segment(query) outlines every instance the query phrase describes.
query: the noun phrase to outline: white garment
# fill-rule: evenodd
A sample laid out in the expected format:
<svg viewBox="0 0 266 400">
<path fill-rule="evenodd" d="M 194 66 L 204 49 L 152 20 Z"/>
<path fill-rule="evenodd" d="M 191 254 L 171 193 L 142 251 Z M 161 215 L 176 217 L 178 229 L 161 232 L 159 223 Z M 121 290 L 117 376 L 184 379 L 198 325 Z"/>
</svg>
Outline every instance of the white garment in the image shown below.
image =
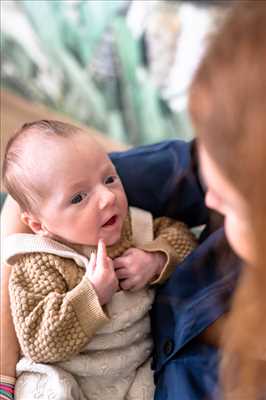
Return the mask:
<svg viewBox="0 0 266 400">
<path fill-rule="evenodd" d="M 16 400 L 113 400 L 152 400 L 154 392 L 153 375 L 150 366 L 150 357 L 153 345 L 150 335 L 150 321 L 147 313 L 151 306 L 154 294 L 152 290 L 143 290 L 135 293 L 121 291 L 115 294 L 111 302 L 108 306 L 108 311 L 111 321 L 99 330 L 83 351 L 68 361 L 51 365 L 35 363 L 24 357 L 17 363 L 17 372 L 19 377 L 16 384 Z"/>
</svg>

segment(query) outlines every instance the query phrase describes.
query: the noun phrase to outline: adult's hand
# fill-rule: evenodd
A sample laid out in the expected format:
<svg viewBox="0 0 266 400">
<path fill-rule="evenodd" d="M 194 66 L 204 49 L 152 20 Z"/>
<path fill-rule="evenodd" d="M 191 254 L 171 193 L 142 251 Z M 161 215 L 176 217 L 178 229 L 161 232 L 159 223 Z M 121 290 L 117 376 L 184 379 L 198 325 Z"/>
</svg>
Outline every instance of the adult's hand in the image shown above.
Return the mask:
<svg viewBox="0 0 266 400">
<path fill-rule="evenodd" d="M 9 265 L 1 263 L 1 354 L 0 363 L 1 375 L 16 377 L 16 366 L 19 356 L 19 347 L 11 315 L 8 288 L 8 284 L 11 268 Z M 28 228 L 20 221 L 20 209 L 16 202 L 11 197 L 7 197 L 1 213 L 1 247 L 3 247 L 6 236 L 14 233 L 23 232 L 29 232 Z"/>
</svg>

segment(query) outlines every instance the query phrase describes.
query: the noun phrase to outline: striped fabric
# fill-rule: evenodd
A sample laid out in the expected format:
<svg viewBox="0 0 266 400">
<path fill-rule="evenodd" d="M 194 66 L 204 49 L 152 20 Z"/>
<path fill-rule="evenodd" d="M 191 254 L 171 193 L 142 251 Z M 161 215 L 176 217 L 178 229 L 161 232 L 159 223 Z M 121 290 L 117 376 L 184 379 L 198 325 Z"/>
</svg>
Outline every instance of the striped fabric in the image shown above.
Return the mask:
<svg viewBox="0 0 266 400">
<path fill-rule="evenodd" d="M 14 397 L 15 391 L 15 379 L 16 378 L 3 375 L 0 375 L 0 400 L 12 400 L 16 397 Z"/>
</svg>

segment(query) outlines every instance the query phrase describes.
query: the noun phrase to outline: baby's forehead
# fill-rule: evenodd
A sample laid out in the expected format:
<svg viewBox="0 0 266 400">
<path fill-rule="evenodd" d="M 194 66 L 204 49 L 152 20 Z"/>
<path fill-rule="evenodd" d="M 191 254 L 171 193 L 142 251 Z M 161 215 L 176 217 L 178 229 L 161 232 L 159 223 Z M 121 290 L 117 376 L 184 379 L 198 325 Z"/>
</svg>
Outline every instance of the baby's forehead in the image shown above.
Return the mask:
<svg viewBox="0 0 266 400">
<path fill-rule="evenodd" d="M 114 166 L 113 165 L 105 149 L 92 137 L 89 134 L 81 132 L 71 136 L 63 137 L 58 136 L 52 137 L 41 136 L 39 141 L 36 136 L 33 135 L 28 145 L 28 150 L 26 153 L 26 157 L 28 160 L 27 164 L 32 166 L 38 162 L 39 168 L 44 163 L 47 167 L 53 165 L 55 172 L 62 165 L 66 168 L 67 166 L 72 167 L 76 167 L 83 164 L 90 164 L 99 167 L 103 164 Z M 28 157 L 27 153 L 32 156 Z"/>
<path fill-rule="evenodd" d="M 97 154 L 107 155 L 107 154 L 103 147 L 98 143 L 96 139 L 86 132 L 77 130 L 77 132 L 69 135 L 51 134 L 47 135 L 40 132 L 34 132 L 26 138 L 26 149 L 34 149 L 38 152 L 38 149 L 44 150 L 46 148 L 52 151 L 53 149 L 57 150 L 58 148 L 63 150 L 63 149 L 71 147 L 74 153 L 76 148 L 80 149 L 82 148 L 87 149 L 93 154 L 97 152 Z"/>
</svg>

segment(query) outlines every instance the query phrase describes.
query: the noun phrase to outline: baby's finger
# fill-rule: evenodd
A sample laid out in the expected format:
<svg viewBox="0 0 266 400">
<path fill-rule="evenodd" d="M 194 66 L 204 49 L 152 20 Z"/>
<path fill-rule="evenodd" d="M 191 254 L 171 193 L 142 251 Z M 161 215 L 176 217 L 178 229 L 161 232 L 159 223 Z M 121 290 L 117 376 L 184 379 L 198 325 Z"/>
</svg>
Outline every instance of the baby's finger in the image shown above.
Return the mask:
<svg viewBox="0 0 266 400">
<path fill-rule="evenodd" d="M 124 279 L 119 282 L 120 288 L 122 288 L 124 290 L 134 290 L 132 289 L 136 286 L 136 282 L 135 284 L 134 279 Z"/>
<path fill-rule="evenodd" d="M 115 258 L 113 261 L 114 268 L 115 270 L 117 269 L 124 268 L 125 264 L 125 261 L 123 257 L 121 256 L 122 257 Z"/>
<path fill-rule="evenodd" d="M 122 279 L 128 278 L 128 271 L 125 269 L 123 268 L 119 268 L 121 269 L 117 269 L 115 270 L 116 276 L 119 280 Z"/>
<path fill-rule="evenodd" d="M 97 254 L 96 261 L 96 265 L 99 266 L 104 267 L 102 268 L 108 267 L 107 256 L 106 247 L 104 242 L 101 238 L 98 243 Z"/>
<path fill-rule="evenodd" d="M 132 250 L 133 252 L 137 249 L 135 248 L 130 248 L 126 250 L 123 254 L 123 256 L 127 256 L 132 254 Z"/>
<path fill-rule="evenodd" d="M 96 256 L 95 252 L 92 252 L 90 256 L 89 264 L 88 267 L 90 271 L 93 271 L 95 269 L 96 265 Z"/>
</svg>

